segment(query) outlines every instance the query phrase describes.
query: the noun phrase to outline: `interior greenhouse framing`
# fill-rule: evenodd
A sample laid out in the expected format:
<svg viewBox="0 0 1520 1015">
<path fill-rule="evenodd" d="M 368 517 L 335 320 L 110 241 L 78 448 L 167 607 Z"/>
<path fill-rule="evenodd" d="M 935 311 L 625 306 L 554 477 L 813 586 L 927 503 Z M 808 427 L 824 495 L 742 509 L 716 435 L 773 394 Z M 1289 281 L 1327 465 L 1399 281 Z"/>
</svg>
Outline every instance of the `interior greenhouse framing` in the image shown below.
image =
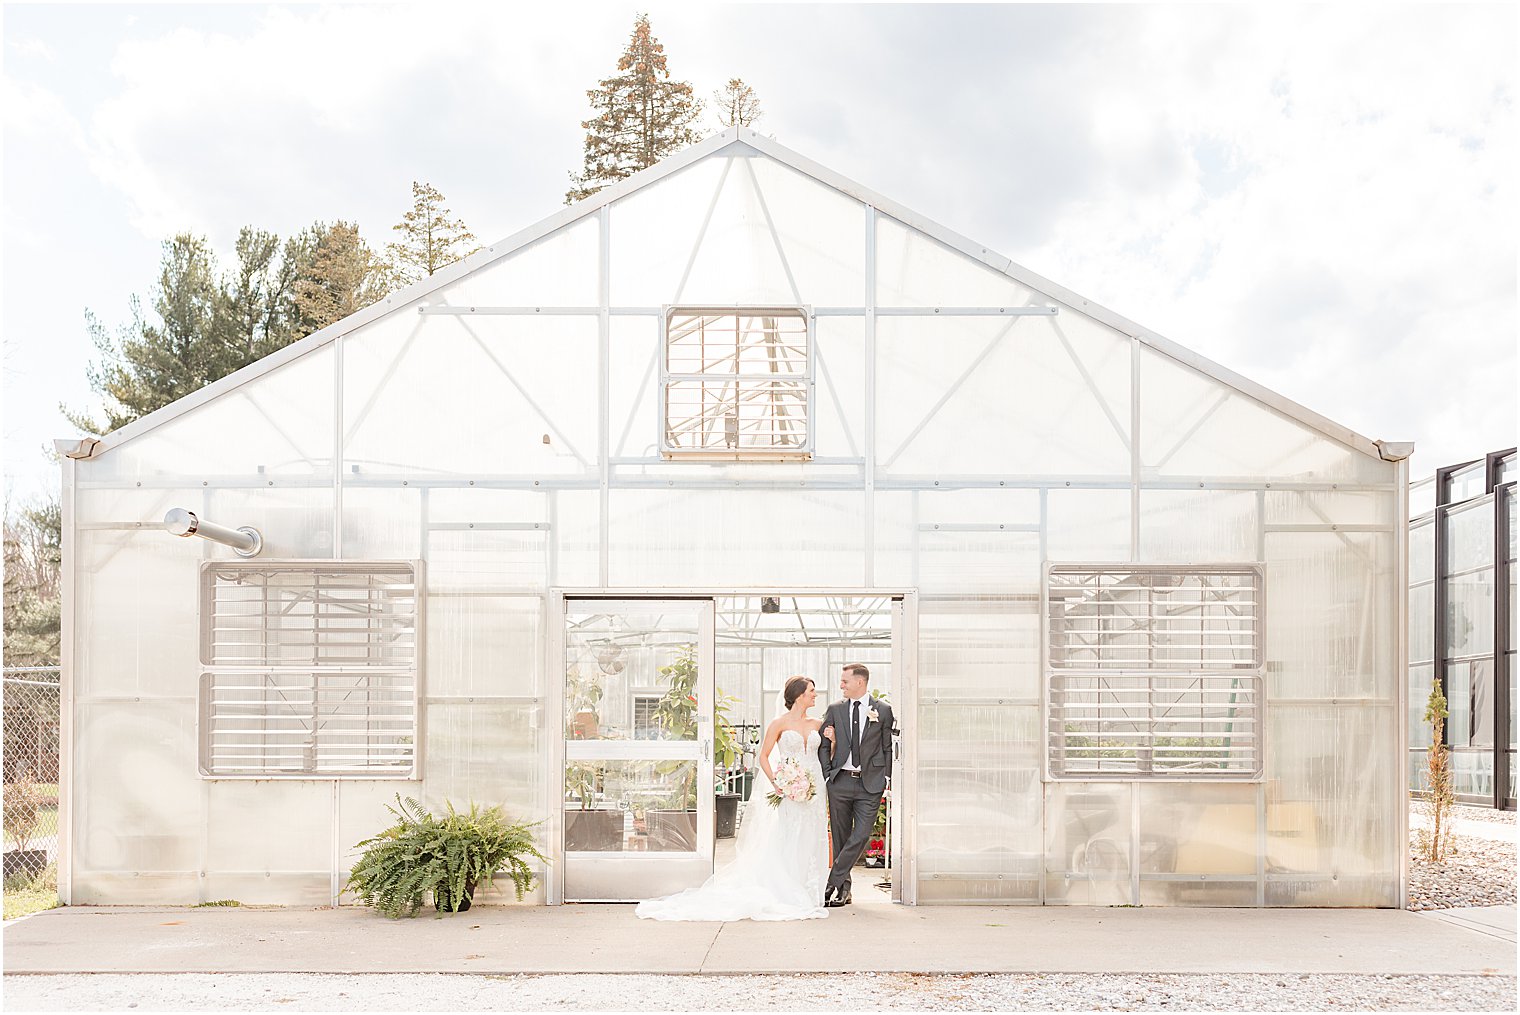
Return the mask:
<svg viewBox="0 0 1520 1015">
<path fill-rule="evenodd" d="M 786 676 L 802 671 L 830 698 L 843 662 L 867 661 L 899 720 L 884 860 L 898 904 L 1403 906 L 1405 853 L 1407 445 L 1370 440 L 1051 282 L 746 128 L 721 133 L 102 439 L 64 440 L 64 900 L 75 903 L 340 902 L 355 843 L 381 828 L 394 795 L 496 803 L 541 825 L 547 864 L 533 904 L 636 899 L 698 882 L 712 870 L 724 792 L 751 756 L 729 765 L 730 729 L 761 723 Z"/>
</svg>

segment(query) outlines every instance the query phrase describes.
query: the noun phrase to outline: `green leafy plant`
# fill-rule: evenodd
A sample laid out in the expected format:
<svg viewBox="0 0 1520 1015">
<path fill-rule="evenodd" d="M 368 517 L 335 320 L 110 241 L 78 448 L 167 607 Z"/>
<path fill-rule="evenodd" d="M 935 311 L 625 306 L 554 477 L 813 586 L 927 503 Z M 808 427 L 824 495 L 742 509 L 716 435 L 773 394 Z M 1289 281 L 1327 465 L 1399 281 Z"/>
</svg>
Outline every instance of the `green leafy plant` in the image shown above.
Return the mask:
<svg viewBox="0 0 1520 1015">
<path fill-rule="evenodd" d="M 355 846 L 365 851 L 348 878 L 347 887 L 356 892 L 364 905 L 372 906 L 389 917 L 414 916 L 429 892 L 435 897 L 440 911 L 457 912 L 477 888 L 491 888 L 496 873 L 504 868 L 512 880 L 518 900 L 536 884 L 527 857 L 548 861 L 533 842 L 534 823 L 508 821 L 500 805 L 483 808 L 473 802 L 463 814 L 446 802 L 447 814 L 433 815 L 415 799 L 397 796 L 397 807 L 387 807 L 397 820 L 392 826 Z"/>
<path fill-rule="evenodd" d="M 698 734 L 696 685 L 698 672 L 695 644 L 681 646 L 673 663 L 660 668 L 659 672 L 668 682 L 665 693 L 656 703 L 654 718 L 668 739 L 679 740 L 694 740 Z M 726 768 L 731 767 L 743 751 L 733 727 L 728 721 L 732 708 L 738 700 L 716 688 L 714 707 L 714 756 Z M 656 768 L 664 774 L 682 769 L 688 773 L 672 796 L 672 804 L 678 808 L 692 809 L 696 806 L 696 770 L 684 762 L 662 764 Z"/>
</svg>

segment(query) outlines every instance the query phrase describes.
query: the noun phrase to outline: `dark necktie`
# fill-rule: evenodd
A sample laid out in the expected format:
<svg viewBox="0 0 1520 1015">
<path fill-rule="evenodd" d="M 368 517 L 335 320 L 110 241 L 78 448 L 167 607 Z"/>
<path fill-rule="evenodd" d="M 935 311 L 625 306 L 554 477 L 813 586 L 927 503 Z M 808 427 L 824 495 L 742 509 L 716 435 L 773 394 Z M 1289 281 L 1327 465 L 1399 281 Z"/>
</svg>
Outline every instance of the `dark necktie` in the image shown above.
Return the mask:
<svg viewBox="0 0 1520 1015">
<path fill-rule="evenodd" d="M 860 740 L 860 701 L 856 700 L 853 704 L 852 711 L 852 724 L 850 734 L 851 759 L 858 768 L 863 768 L 859 754 Z"/>
</svg>

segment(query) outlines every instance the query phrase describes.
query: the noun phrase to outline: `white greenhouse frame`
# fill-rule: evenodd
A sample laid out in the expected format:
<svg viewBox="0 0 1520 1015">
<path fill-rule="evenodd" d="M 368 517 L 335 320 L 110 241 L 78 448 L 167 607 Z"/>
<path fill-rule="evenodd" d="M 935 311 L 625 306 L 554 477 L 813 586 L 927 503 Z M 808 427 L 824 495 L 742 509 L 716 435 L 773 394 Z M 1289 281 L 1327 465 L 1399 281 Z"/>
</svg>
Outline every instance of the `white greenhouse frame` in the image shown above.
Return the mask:
<svg viewBox="0 0 1520 1015">
<path fill-rule="evenodd" d="M 666 599 L 767 595 L 894 597 L 903 601 L 894 642 L 902 766 L 897 791 L 900 900 L 905 903 L 1406 906 L 1407 443 L 1371 440 L 1102 307 L 744 127 L 712 137 L 107 436 L 56 442 L 63 459 L 62 737 L 60 894 L 65 902 L 338 902 L 352 842 L 378 828 L 395 779 L 202 779 L 195 769 L 196 712 L 197 583 L 182 576 L 232 549 L 163 534 L 158 521 L 168 506 L 262 533 L 264 561 L 417 561 L 419 629 L 414 795 L 435 801 L 488 791 L 548 829 L 550 858 L 562 860 L 561 607 L 567 598 Z M 1260 567 L 1275 614 L 1262 620 L 1261 772 L 1248 779 L 1113 783 L 1051 778 L 1046 766 L 1046 573 L 1053 563 Z M 729 315 L 784 308 L 807 321 L 809 415 L 804 453 L 664 453 L 664 351 L 669 313 L 707 308 Z M 629 258 L 619 236 L 655 242 L 639 223 L 676 213 L 648 267 Z M 1390 769 L 1349 788 L 1334 773 L 1371 755 Z M 265 809 L 293 815 L 280 843 L 252 834 Z M 718 278 L 705 276 L 704 243 L 741 253 Z M 557 861 L 533 901 L 554 904 L 562 895 Z M 1044 371 L 1019 392 L 1006 359 Z M 146 744 L 113 772 L 101 762 L 128 742 Z M 158 796 L 137 800 L 131 778 L 158 777 Z"/>
</svg>

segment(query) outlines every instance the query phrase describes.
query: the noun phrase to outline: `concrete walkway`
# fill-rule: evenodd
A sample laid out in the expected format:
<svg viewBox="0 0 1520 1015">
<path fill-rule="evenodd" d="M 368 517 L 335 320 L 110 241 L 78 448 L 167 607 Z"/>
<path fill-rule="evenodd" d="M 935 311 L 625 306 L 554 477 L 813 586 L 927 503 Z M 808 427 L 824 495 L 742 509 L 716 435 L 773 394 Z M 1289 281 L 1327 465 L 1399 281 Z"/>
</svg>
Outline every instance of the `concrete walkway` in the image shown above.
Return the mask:
<svg viewBox="0 0 1520 1015">
<path fill-rule="evenodd" d="M 586 905 L 547 907 L 483 906 L 455 917 L 391 921 L 363 909 L 221 909 L 74 907 L 47 912 L 4 926 L 5 973 L 190 972 L 716 973 L 836 971 L 839 942 L 860 943 L 860 966 L 883 972 L 1197 973 L 1202 972 L 1323 973 L 1442 973 L 1515 975 L 1514 906 L 1484 918 L 1511 931 L 1508 940 L 1486 929 L 1396 910 L 1317 910 L 929 907 L 856 904 L 823 920 L 783 923 L 659 923 L 636 920 L 630 907 Z"/>
</svg>

